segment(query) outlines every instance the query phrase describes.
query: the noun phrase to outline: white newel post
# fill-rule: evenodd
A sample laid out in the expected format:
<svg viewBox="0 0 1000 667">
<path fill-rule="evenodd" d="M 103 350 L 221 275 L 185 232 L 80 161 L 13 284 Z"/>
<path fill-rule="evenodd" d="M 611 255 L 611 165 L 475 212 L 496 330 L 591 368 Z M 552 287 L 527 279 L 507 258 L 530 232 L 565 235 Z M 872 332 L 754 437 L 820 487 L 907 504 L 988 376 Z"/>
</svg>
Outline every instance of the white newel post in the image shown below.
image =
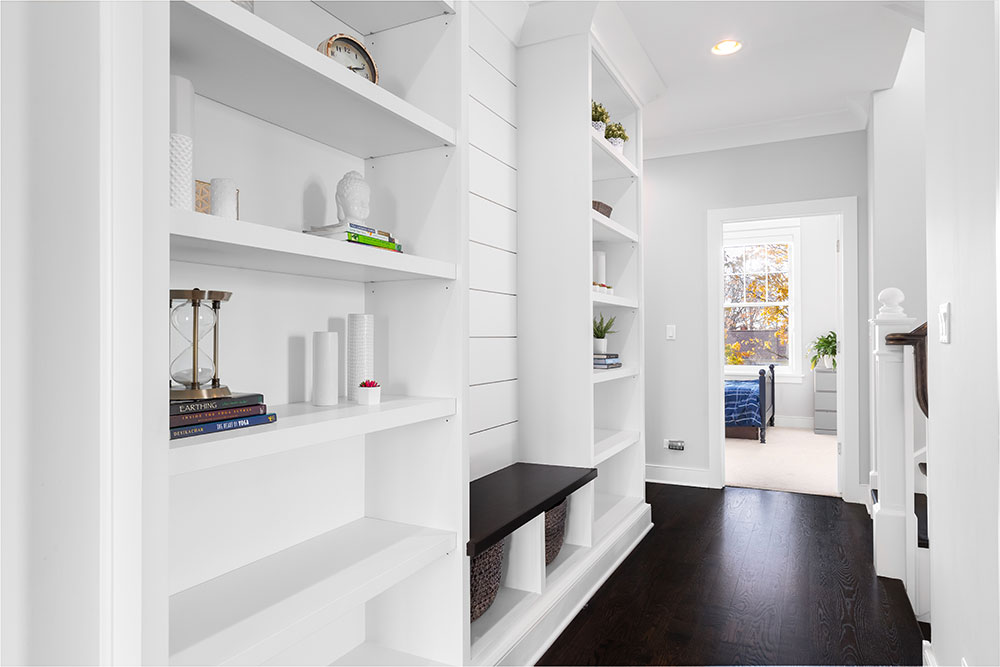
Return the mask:
<svg viewBox="0 0 1000 667">
<path fill-rule="evenodd" d="M 910 349 L 903 346 L 888 346 L 885 340 L 887 334 L 908 332 L 915 327 L 915 320 L 906 316 L 901 304 L 905 298 L 903 292 L 896 288 L 888 288 L 879 293 L 880 310 L 874 321 L 874 397 L 875 470 L 871 478 L 877 479 L 878 501 L 873 508 L 874 562 L 877 575 L 906 580 L 907 572 L 906 518 L 907 512 L 905 479 L 907 462 L 913 456 L 908 450 L 906 420 L 906 401 L 909 397 L 904 378 L 904 353 Z"/>
</svg>

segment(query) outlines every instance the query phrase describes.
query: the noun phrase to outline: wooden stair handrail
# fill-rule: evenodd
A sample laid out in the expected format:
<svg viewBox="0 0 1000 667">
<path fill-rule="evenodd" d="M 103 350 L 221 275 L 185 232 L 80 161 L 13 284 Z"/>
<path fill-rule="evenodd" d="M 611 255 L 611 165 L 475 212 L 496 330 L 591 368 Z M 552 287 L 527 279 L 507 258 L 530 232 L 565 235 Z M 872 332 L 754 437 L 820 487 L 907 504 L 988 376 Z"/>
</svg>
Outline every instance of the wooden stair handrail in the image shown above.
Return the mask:
<svg viewBox="0 0 1000 667">
<path fill-rule="evenodd" d="M 929 418 L 928 409 L 927 361 L 927 337 L 928 323 L 926 322 L 908 333 L 891 333 L 886 335 L 885 340 L 887 345 L 897 345 L 902 346 L 909 345 L 913 346 L 915 365 L 915 390 L 917 402 L 925 416 Z"/>
</svg>

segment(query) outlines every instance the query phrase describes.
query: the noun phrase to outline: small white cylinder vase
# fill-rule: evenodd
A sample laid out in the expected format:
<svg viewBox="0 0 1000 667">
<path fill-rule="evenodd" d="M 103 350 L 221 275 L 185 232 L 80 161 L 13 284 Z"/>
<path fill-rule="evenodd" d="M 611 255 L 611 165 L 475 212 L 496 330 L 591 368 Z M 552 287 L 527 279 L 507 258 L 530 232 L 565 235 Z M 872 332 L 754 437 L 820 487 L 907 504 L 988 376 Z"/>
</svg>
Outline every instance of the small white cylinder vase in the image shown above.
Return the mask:
<svg viewBox="0 0 1000 667">
<path fill-rule="evenodd" d="M 217 216 L 235 220 L 239 218 L 238 209 L 238 195 L 235 183 L 232 179 L 226 178 L 213 178 L 211 181 L 211 214 Z"/>
<path fill-rule="evenodd" d="M 594 338 L 594 354 L 606 354 L 608 347 L 608 339 L 606 338 L 601 339 L 597 338 Z"/>
<path fill-rule="evenodd" d="M 170 172 L 170 206 L 194 211 L 195 192 L 193 172 L 193 141 L 191 137 L 179 134 L 170 134 L 169 162 Z"/>
<path fill-rule="evenodd" d="M 595 251 L 593 253 L 593 281 L 599 285 L 607 283 L 606 274 L 606 251 Z"/>
<path fill-rule="evenodd" d="M 339 401 L 339 336 L 337 332 L 327 332 L 313 332 L 313 381 L 312 404 L 316 406 L 330 406 L 337 405 Z"/>
<path fill-rule="evenodd" d="M 359 386 L 362 381 L 374 378 L 374 316 L 370 314 L 349 314 L 347 325 L 348 344 L 347 351 L 347 365 L 348 399 L 352 401 L 358 401 Z"/>
</svg>

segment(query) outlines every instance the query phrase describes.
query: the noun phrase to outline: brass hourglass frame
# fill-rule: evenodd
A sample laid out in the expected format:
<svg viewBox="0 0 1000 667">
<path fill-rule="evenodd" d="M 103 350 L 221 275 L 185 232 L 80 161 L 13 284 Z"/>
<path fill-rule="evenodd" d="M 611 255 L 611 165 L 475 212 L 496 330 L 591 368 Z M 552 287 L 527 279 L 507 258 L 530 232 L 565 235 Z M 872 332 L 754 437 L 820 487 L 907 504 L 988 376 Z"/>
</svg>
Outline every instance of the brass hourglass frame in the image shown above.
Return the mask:
<svg viewBox="0 0 1000 667">
<path fill-rule="evenodd" d="M 218 291 L 207 291 L 196 288 L 189 290 L 170 290 L 170 307 L 173 311 L 175 301 L 190 301 L 193 310 L 192 325 L 192 383 L 183 383 L 182 387 L 170 386 L 171 400 L 210 399 L 232 396 L 229 388 L 221 384 L 219 378 L 219 316 L 221 303 L 229 300 L 232 292 Z M 198 311 L 199 307 L 211 307 L 215 316 L 215 323 L 213 333 L 213 349 L 214 375 L 210 382 L 202 383 L 198 381 L 199 329 Z"/>
</svg>

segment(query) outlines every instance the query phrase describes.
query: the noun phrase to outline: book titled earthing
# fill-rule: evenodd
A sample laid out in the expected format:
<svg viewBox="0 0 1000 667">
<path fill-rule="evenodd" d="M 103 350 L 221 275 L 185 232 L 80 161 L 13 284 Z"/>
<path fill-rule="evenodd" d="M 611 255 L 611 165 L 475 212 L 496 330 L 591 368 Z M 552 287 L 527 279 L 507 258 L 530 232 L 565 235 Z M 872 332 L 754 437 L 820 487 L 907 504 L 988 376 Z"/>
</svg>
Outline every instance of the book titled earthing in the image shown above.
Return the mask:
<svg viewBox="0 0 1000 667">
<path fill-rule="evenodd" d="M 181 401 L 170 401 L 170 416 L 202 412 L 255 405 L 263 403 L 263 395 L 258 393 L 235 393 L 230 396 L 216 399 Z"/>
</svg>

